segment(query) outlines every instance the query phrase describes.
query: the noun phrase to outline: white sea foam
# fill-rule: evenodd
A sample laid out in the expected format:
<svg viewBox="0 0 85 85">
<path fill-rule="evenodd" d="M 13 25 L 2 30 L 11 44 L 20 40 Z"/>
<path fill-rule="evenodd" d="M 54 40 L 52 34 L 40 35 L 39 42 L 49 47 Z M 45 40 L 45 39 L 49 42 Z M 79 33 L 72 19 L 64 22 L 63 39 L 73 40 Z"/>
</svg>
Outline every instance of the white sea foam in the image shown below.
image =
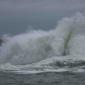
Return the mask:
<svg viewBox="0 0 85 85">
<path fill-rule="evenodd" d="M 60 70 L 58 69 L 62 69 L 62 71 L 70 71 L 68 70 L 76 71 L 73 66 L 70 68 L 71 65 L 78 66 L 76 67 L 77 71 L 80 63 L 82 66 L 82 61 L 84 65 L 85 57 L 84 58 L 85 53 L 85 20 L 85 16 L 82 15 L 82 14 L 78 14 L 72 17 L 66 18 L 65 18 L 58 22 L 58 23 L 55 29 L 47 31 L 43 31 L 41 30 L 28 32 L 14 36 L 8 39 L 8 41 L 1 46 L 0 49 L 0 69 L 7 70 L 15 70 L 19 72 L 27 72 L 25 71 L 31 72 L 38 70 L 38 72 L 49 71 L 53 71 L 53 69 L 57 71 L 56 72 Z M 61 67 L 57 66 L 60 65 Z"/>
<path fill-rule="evenodd" d="M 47 32 L 43 31 L 35 31 L 31 32 L 18 35 L 15 36 L 10 39 L 7 43 L 3 45 L 1 50 L 0 57 L 0 63 L 4 63 L 9 62 L 12 64 L 27 64 L 39 61 L 43 59 L 47 59 L 46 58 L 58 55 L 59 56 L 63 54 L 64 50 L 64 45 L 66 41 L 66 40 L 68 37 L 70 30 L 71 32 L 71 27 L 73 23 L 73 19 L 69 18 L 66 18 L 61 21 L 59 23 L 55 30 L 51 30 Z"/>
</svg>

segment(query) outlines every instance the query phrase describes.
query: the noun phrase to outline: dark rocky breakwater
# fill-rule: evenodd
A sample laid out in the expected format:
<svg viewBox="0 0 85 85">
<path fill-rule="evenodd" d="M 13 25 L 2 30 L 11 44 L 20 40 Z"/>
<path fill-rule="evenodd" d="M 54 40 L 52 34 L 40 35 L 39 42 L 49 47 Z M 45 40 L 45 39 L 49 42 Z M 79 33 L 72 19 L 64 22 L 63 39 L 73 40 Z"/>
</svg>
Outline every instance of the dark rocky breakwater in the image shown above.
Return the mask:
<svg viewBox="0 0 85 85">
<path fill-rule="evenodd" d="M 0 40 L 0 47 L 4 41 L 1 37 Z"/>
</svg>

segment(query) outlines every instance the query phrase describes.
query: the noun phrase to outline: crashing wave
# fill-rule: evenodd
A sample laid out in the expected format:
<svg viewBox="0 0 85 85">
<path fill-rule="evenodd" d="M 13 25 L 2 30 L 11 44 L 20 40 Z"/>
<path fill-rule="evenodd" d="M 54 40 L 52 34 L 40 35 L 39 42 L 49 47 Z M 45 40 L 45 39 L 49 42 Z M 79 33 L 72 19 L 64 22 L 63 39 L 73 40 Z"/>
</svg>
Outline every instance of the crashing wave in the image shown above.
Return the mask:
<svg viewBox="0 0 85 85">
<path fill-rule="evenodd" d="M 43 30 L 35 31 L 28 32 L 11 37 L 7 42 L 0 47 L 0 69 L 7 70 L 15 70 L 20 72 L 21 71 L 25 71 L 23 70 L 30 72 L 28 71 L 32 72 L 32 70 L 38 71 L 38 70 L 42 72 L 43 71 L 53 71 L 54 68 L 54 71 L 74 71 L 79 68 L 79 69 L 84 68 L 85 64 L 85 57 L 84 59 L 85 51 L 85 44 L 84 46 L 85 40 L 85 33 L 84 35 L 85 27 L 85 16 L 82 15 L 82 14 L 78 14 L 72 17 L 65 18 L 58 22 L 57 28 L 52 30 L 46 31 L 41 31 Z"/>
</svg>

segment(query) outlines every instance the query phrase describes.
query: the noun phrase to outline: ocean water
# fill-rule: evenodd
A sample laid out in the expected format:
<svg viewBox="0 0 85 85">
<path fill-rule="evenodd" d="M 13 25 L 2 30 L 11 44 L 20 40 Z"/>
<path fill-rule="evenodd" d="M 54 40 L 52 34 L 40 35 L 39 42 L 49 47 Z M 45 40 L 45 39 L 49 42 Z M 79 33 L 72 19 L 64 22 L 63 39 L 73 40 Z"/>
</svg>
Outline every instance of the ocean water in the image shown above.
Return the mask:
<svg viewBox="0 0 85 85">
<path fill-rule="evenodd" d="M 85 85 L 85 73 L 69 73 L 67 72 L 63 73 L 65 72 L 60 73 L 52 72 L 41 73 L 35 74 L 23 74 L 25 75 L 21 74 L 17 74 L 2 72 L 0 72 L 0 85 Z"/>
<path fill-rule="evenodd" d="M 55 28 L 47 31 L 41 30 L 31 30 L 21 34 L 19 34 L 12 36 L 4 36 L 4 41 L 5 41 L 0 48 L 0 85 L 57 85 L 85 85 L 85 81 L 84 83 L 85 77 L 84 78 L 85 72 L 85 30 L 85 17 L 83 14 L 79 13 L 78 13 L 71 17 L 66 17 L 59 21 Z"/>
</svg>

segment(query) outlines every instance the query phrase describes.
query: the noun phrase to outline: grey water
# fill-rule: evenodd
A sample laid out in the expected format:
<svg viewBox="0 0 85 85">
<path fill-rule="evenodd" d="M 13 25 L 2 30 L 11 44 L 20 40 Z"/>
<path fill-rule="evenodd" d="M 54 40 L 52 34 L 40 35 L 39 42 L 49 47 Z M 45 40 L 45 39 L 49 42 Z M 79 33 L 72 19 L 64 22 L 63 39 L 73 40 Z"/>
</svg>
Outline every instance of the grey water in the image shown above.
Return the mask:
<svg viewBox="0 0 85 85">
<path fill-rule="evenodd" d="M 85 73 L 76 73 L 64 72 L 60 73 L 52 72 L 41 73 L 35 74 L 23 74 L 25 75 L 21 74 L 8 73 L 10 72 L 6 73 L 4 72 L 0 72 L 0 85 L 85 85 Z"/>
</svg>

